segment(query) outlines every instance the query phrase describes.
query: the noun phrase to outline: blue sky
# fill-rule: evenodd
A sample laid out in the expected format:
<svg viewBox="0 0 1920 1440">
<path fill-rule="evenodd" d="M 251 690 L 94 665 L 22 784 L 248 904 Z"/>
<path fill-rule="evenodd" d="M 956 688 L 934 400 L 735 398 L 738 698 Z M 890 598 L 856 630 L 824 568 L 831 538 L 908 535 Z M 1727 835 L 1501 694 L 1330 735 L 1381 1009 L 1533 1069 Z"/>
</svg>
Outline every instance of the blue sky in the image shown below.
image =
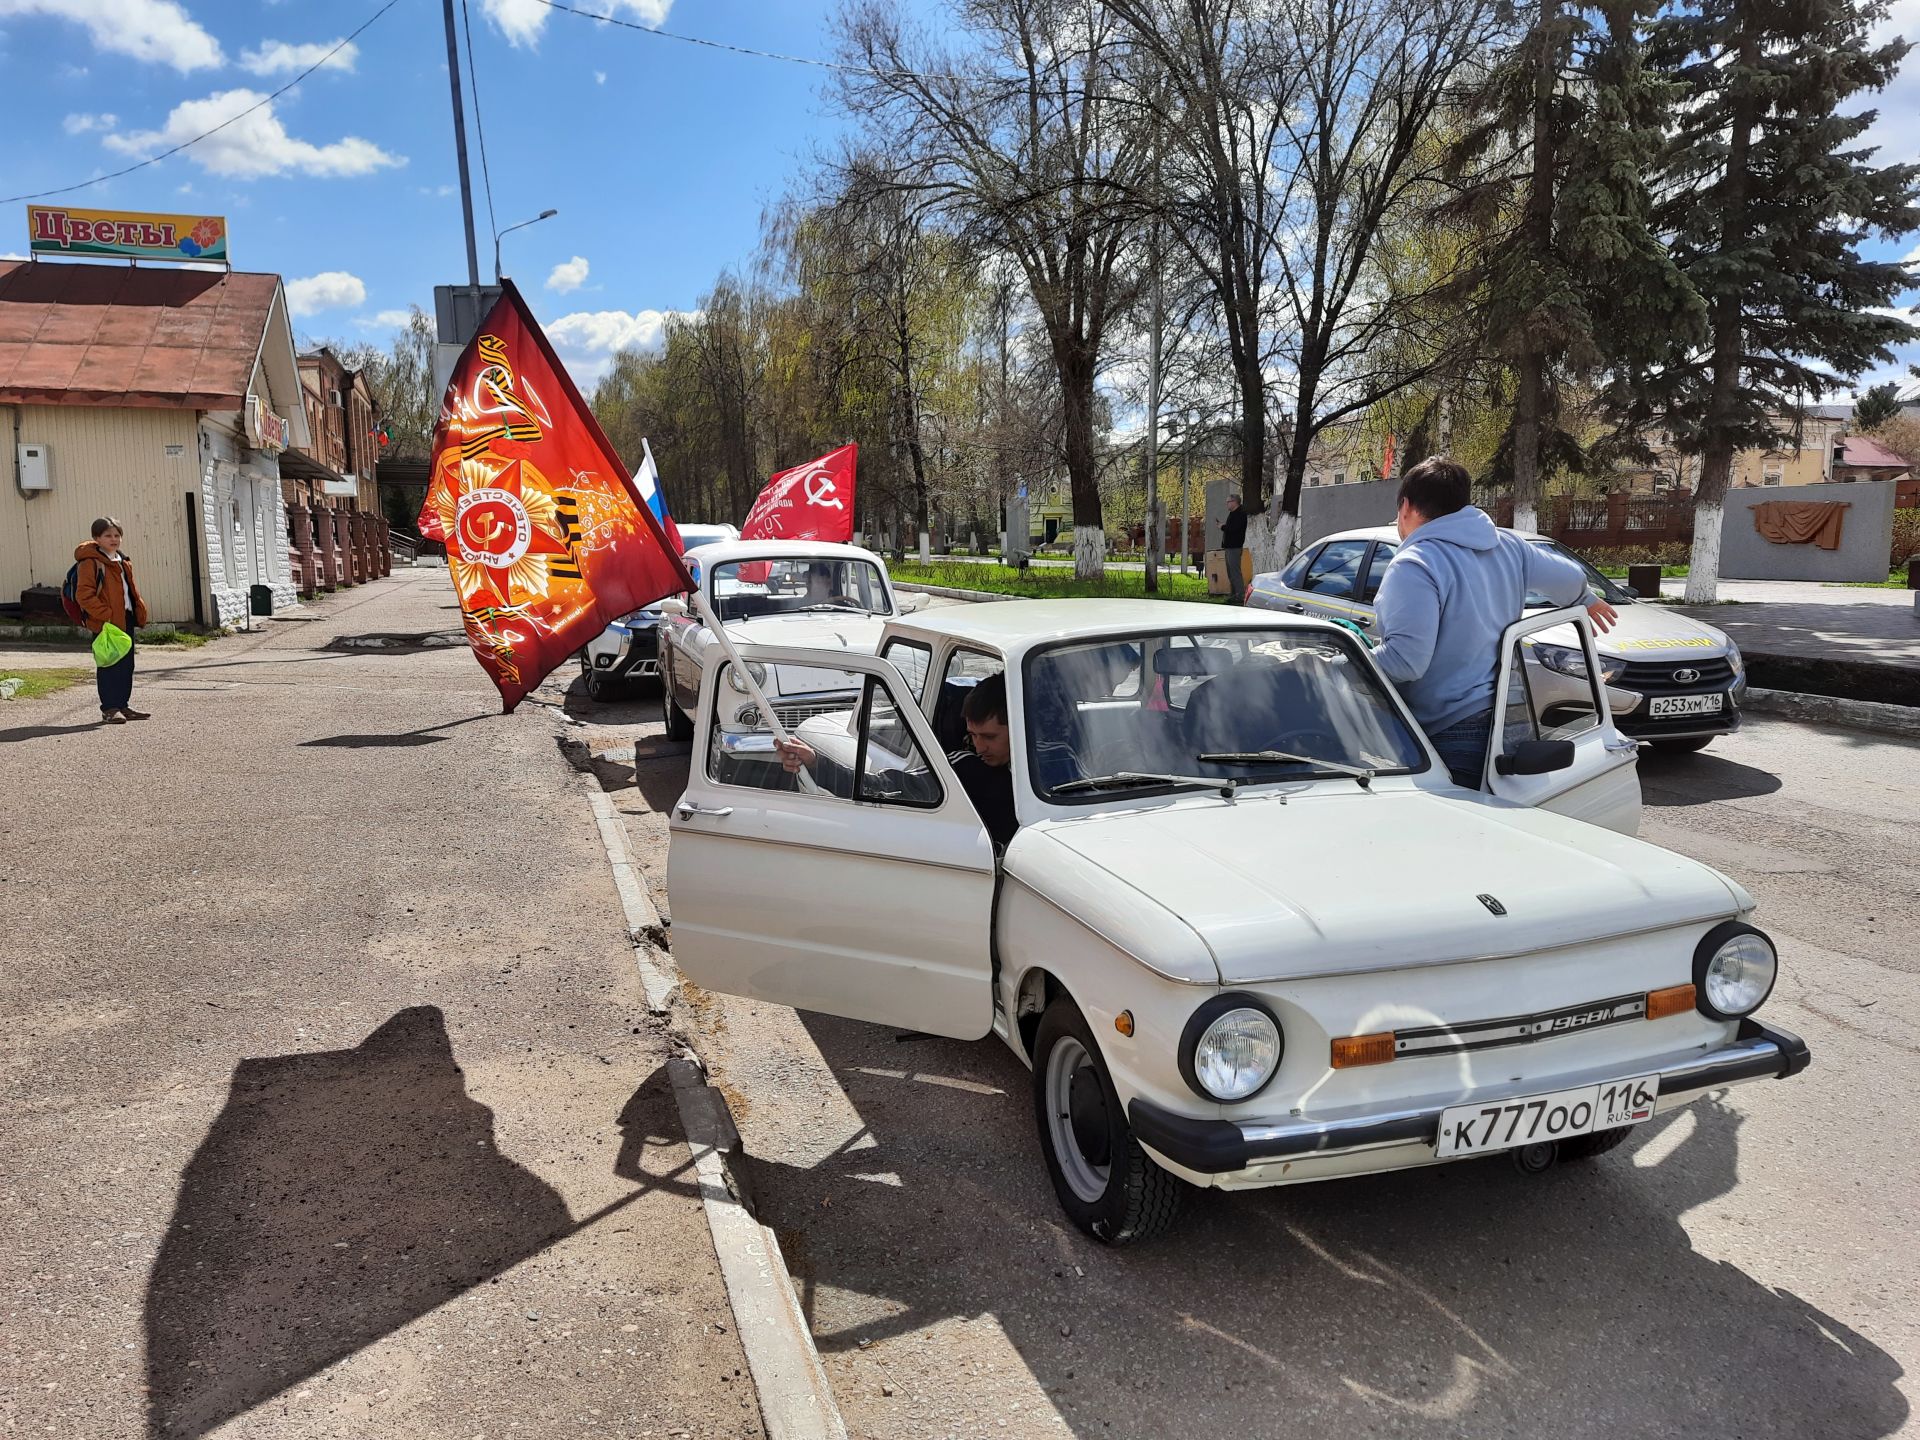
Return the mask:
<svg viewBox="0 0 1920 1440">
<path fill-rule="evenodd" d="M 839 130 L 820 69 L 720 53 L 555 12 L 531 0 L 468 0 L 496 213 L 502 227 L 555 207 L 559 215 L 504 239 L 505 268 L 527 294 L 581 381 L 589 384 L 614 348 L 656 336 L 661 312 L 694 307 L 723 267 L 748 263 L 758 240 L 761 213 Z M 41 203 L 228 216 L 234 267 L 283 274 L 302 334 L 385 340 L 394 313 L 415 302 L 431 310 L 432 285 L 466 279 L 442 15 L 438 0 L 401 0 L 347 51 L 281 99 L 193 149 L 133 174 Z M 0 186 L 7 196 L 67 185 L 126 165 L 228 116 L 279 87 L 377 10 L 384 0 L 283 0 L 0 0 L 0 132 L 7 136 Z M 828 56 L 830 0 L 580 0 L 582 7 L 765 50 Z M 0 212 L 0 255 L 26 250 L 25 202 Z M 477 152 L 471 155 L 483 273 L 491 276 L 492 252 Z"/>
<path fill-rule="evenodd" d="M 693 308 L 724 267 L 745 265 L 758 242 L 761 214 L 839 133 L 823 70 L 708 50 L 555 12 L 533 0 L 469 0 L 496 215 L 502 228 L 553 207 L 558 216 L 505 238 L 505 262 L 583 385 L 591 385 L 615 348 L 657 340 L 662 313 Z M 465 280 L 440 3 L 399 0 L 354 45 L 285 96 L 192 149 L 141 171 L 57 198 L 75 206 L 227 215 L 235 266 L 283 274 L 302 334 L 383 341 L 410 302 L 430 308 L 433 284 Z M 0 0 L 0 189 L 11 195 L 65 186 L 120 168 L 225 118 L 275 90 L 380 8 L 377 0 Z M 637 23 L 788 54 L 828 57 L 834 0 L 577 0 Z M 1920 160 L 1920 54 L 1878 103 L 1882 117 L 1871 136 L 1887 159 Z M 25 204 L 0 208 L 0 255 L 26 249 Z M 1896 0 L 1883 32 L 1920 38 L 1920 0 Z M 491 241 L 476 152 L 473 177 L 483 273 L 491 274 Z M 1874 257 L 1920 259 L 1920 234 L 1868 246 Z M 1920 345 L 1863 382 L 1904 376 Z"/>
</svg>

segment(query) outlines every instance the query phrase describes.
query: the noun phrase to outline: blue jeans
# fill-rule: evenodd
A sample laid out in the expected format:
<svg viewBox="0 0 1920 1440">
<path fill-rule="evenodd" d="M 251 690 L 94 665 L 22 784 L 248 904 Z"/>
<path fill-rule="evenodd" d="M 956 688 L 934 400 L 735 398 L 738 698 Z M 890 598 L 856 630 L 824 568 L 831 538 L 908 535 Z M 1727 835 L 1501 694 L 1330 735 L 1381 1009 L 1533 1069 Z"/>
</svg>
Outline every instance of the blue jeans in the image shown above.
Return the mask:
<svg viewBox="0 0 1920 1440">
<path fill-rule="evenodd" d="M 1430 738 L 1457 785 L 1478 791 L 1481 787 L 1491 734 L 1493 713 L 1489 710 L 1458 722 L 1440 731 L 1431 733 Z"/>
<path fill-rule="evenodd" d="M 100 707 L 103 712 L 120 710 L 129 707 L 135 666 L 135 651 L 131 647 L 127 654 L 113 665 L 97 668 L 96 679 Z M 129 631 L 130 641 L 133 634 Z"/>
</svg>

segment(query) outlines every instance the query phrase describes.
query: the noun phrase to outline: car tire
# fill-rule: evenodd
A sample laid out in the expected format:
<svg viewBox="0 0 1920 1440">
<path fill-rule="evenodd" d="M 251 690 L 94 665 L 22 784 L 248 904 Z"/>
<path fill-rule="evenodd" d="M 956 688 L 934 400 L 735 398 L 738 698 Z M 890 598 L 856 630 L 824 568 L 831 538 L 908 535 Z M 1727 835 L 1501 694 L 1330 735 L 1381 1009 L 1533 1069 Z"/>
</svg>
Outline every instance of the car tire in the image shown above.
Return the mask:
<svg viewBox="0 0 1920 1440">
<path fill-rule="evenodd" d="M 1098 1046 L 1085 1019 L 1072 1000 L 1062 995 L 1048 1006 L 1035 1033 L 1033 1098 L 1041 1148 L 1060 1204 L 1074 1224 L 1093 1239 L 1115 1246 L 1155 1237 L 1168 1229 L 1177 1215 L 1187 1185 L 1152 1161 L 1134 1138 Z"/>
<path fill-rule="evenodd" d="M 1711 736 L 1698 736 L 1682 738 L 1656 739 L 1650 742 L 1657 751 L 1673 754 L 1680 754 L 1697 752 L 1707 747 L 1715 737 Z"/>
<path fill-rule="evenodd" d="M 608 682 L 609 678 L 604 673 L 588 668 L 585 676 L 587 696 L 597 703 L 606 703 L 613 698 L 612 688 Z"/>
<path fill-rule="evenodd" d="M 1600 1156 L 1618 1147 L 1629 1137 L 1634 1127 L 1628 1126 L 1595 1132 L 1565 1140 L 1559 1142 L 1558 1158 L 1564 1161 L 1586 1160 Z"/>
<path fill-rule="evenodd" d="M 675 703 L 671 682 L 663 667 L 660 678 L 661 686 L 663 726 L 666 738 L 671 741 L 688 741 L 693 738 L 694 728 L 693 720 Z"/>
</svg>

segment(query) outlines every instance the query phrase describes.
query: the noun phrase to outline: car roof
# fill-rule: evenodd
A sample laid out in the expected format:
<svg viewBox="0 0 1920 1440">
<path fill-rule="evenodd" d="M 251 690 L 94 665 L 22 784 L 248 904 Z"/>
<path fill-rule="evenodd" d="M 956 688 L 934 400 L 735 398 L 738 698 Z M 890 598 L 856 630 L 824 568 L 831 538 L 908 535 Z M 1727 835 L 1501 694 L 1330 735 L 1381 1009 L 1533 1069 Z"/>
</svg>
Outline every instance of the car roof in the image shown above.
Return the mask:
<svg viewBox="0 0 1920 1440">
<path fill-rule="evenodd" d="M 890 622 L 889 634 L 974 641 L 1012 655 L 1052 641 L 1186 627 L 1210 629 L 1341 628 L 1315 618 L 1197 602 L 1163 600 L 1066 598 L 1062 599 L 1022 599 L 951 606 L 921 612 Z"/>
<path fill-rule="evenodd" d="M 879 566 L 884 573 L 885 567 L 879 556 L 869 550 L 848 544 L 798 539 L 794 540 L 724 540 L 701 544 L 698 548 L 702 564 L 709 567 L 737 560 L 762 560 L 779 558 L 863 560 Z"/>
<path fill-rule="evenodd" d="M 1301 548 L 1305 550 L 1327 541 L 1356 539 L 1371 540 L 1383 540 L 1395 543 L 1400 541 L 1397 526 L 1389 525 L 1357 528 L 1330 533 L 1305 543 Z M 1509 527 L 1499 527 L 1525 541 L 1532 542 L 1548 541 L 1550 537 L 1538 532 L 1516 530 Z"/>
</svg>

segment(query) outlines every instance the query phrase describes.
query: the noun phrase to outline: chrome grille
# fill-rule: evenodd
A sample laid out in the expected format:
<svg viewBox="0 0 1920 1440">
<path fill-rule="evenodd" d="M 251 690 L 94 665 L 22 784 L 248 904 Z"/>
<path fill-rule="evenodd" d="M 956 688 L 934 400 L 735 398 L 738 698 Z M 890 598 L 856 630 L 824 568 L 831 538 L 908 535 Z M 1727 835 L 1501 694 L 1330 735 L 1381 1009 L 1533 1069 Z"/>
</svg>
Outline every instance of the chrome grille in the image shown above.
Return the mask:
<svg viewBox="0 0 1920 1440">
<path fill-rule="evenodd" d="M 850 711 L 858 701 L 853 693 L 840 696 L 810 699 L 806 701 L 775 702 L 772 707 L 782 726 L 793 730 L 803 722 L 816 716 Z"/>
<path fill-rule="evenodd" d="M 1611 684 L 1645 694 L 1659 695 L 1700 693 L 1725 689 L 1733 682 L 1734 674 L 1731 662 L 1722 655 L 1707 658 L 1628 662 Z M 1684 681 L 1675 679 L 1676 672 L 1688 670 L 1697 672 L 1694 678 Z"/>
</svg>

